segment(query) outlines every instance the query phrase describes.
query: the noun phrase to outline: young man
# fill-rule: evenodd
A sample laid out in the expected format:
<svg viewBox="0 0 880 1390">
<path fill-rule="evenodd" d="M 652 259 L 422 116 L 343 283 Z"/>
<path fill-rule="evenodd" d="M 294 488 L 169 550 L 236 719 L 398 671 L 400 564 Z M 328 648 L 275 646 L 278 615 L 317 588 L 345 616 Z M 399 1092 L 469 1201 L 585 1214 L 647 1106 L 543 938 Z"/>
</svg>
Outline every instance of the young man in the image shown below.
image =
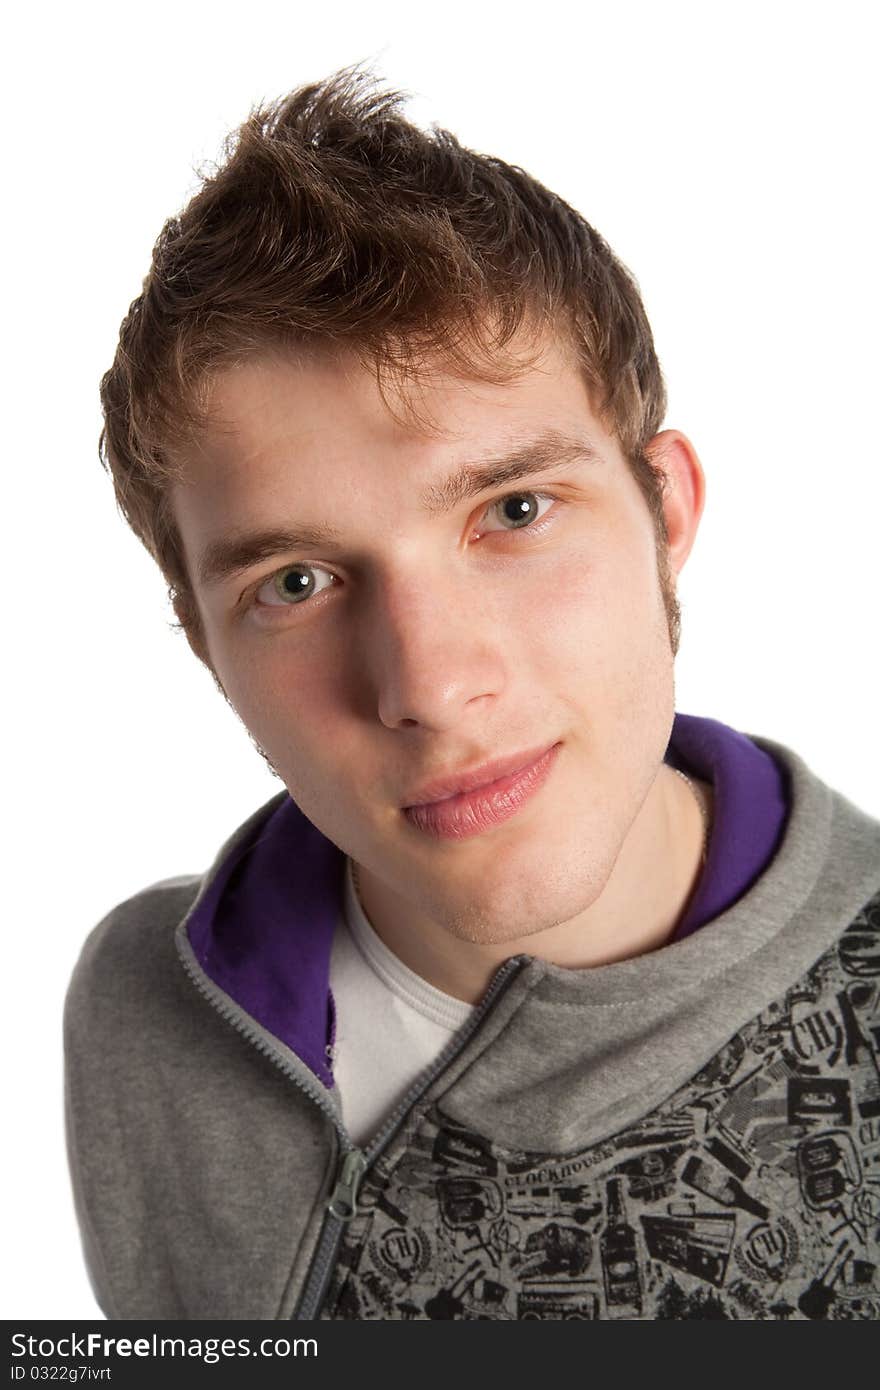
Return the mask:
<svg viewBox="0 0 880 1390">
<path fill-rule="evenodd" d="M 704 500 L 704 474 L 688 439 L 662 426 L 665 390 L 636 285 L 584 219 L 520 170 L 461 148 L 449 133 L 418 131 L 358 73 L 346 72 L 251 117 L 221 168 L 162 234 L 103 387 L 104 451 L 124 514 L 161 565 L 187 638 L 287 788 L 231 835 L 207 874 L 158 883 L 120 906 L 90 935 L 71 985 L 66 1012 L 68 1134 L 77 1209 L 96 1296 L 109 1317 L 451 1319 L 878 1317 L 880 1209 L 880 826 L 824 784 L 790 748 L 673 710 L 679 615 L 674 586 L 694 540 Z"/>
</svg>

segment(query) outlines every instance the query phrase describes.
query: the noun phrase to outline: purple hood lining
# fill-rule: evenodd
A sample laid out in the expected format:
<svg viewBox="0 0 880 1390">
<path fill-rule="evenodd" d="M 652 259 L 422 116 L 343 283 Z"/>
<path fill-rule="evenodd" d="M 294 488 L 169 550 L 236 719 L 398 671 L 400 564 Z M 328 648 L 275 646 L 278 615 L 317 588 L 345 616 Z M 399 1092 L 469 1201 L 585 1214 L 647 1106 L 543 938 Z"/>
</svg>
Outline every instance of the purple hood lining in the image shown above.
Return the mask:
<svg viewBox="0 0 880 1390">
<path fill-rule="evenodd" d="M 335 1031 L 334 1003 L 329 988 L 330 955 L 335 927 L 342 908 L 345 855 L 310 822 L 288 796 L 217 869 L 190 918 L 186 929 L 195 955 L 206 975 L 262 1026 L 293 1050 L 328 1089 L 334 1084 L 327 1056 Z M 789 797 L 786 772 L 748 737 L 715 720 L 676 714 L 665 762 L 714 784 L 714 820 L 705 867 L 696 891 L 672 939 L 680 941 L 733 905 L 752 885 L 772 860 L 785 826 Z"/>
</svg>

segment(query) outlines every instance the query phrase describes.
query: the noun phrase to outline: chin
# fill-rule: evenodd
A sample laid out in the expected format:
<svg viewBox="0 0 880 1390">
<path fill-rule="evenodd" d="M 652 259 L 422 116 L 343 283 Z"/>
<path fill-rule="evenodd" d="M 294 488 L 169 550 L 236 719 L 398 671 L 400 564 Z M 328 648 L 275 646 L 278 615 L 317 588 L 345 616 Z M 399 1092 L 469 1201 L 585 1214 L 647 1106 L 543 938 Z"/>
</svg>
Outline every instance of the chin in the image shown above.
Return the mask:
<svg viewBox="0 0 880 1390">
<path fill-rule="evenodd" d="M 437 902 L 435 915 L 451 936 L 475 945 L 492 946 L 518 943 L 572 920 L 590 908 L 599 897 L 607 881 L 608 873 L 595 874 L 595 870 L 573 880 L 570 876 L 564 883 L 554 883 L 544 880 L 525 889 L 520 884 L 507 884 L 504 890 L 459 904 Z"/>
</svg>

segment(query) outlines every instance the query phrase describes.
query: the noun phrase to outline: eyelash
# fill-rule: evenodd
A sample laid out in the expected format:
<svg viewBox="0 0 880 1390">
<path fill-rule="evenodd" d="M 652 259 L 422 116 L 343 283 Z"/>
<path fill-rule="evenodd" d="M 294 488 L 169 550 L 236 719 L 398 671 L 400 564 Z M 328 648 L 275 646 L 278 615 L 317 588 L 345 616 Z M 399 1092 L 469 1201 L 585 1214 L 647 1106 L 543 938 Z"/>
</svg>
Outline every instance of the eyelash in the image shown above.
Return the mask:
<svg viewBox="0 0 880 1390">
<path fill-rule="evenodd" d="M 280 613 L 286 613 L 293 609 L 308 606 L 309 599 L 296 603 L 287 604 L 282 602 L 269 604 L 261 603 L 258 598 L 259 592 L 287 571 L 295 569 L 312 570 L 327 573 L 321 566 L 302 563 L 287 564 L 260 581 L 253 591 L 250 600 L 246 600 L 246 606 L 257 608 L 263 613 L 276 611 Z M 534 498 L 540 501 L 557 502 L 561 500 L 554 494 L 529 490 L 523 490 L 502 495 L 488 503 L 481 517 L 487 516 L 493 509 L 514 498 Z M 508 531 L 492 531 L 487 534 L 511 534 L 526 533 L 530 538 L 542 534 L 547 527 L 553 524 L 555 517 L 551 508 L 551 515 L 539 518 L 530 525 L 515 527 Z"/>
</svg>

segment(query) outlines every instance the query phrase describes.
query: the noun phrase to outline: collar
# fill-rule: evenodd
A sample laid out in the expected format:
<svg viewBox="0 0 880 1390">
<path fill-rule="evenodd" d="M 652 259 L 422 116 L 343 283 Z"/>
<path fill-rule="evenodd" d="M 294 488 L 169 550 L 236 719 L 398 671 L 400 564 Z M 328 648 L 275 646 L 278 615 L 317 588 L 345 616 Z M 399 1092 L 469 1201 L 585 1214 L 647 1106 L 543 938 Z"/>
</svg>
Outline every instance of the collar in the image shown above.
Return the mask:
<svg viewBox="0 0 880 1390">
<path fill-rule="evenodd" d="M 209 979 L 267 1031 L 294 1052 L 329 1090 L 334 1085 L 328 1058 L 335 1034 L 335 1006 L 329 987 L 330 954 L 344 891 L 345 854 L 307 819 L 287 793 L 281 793 L 258 811 L 223 846 L 184 925 L 196 960 Z M 714 785 L 715 815 L 703 875 L 673 940 L 680 941 L 726 910 L 747 892 L 771 862 L 785 827 L 788 793 L 784 766 L 751 739 L 716 720 L 676 714 L 665 761 Z"/>
</svg>

